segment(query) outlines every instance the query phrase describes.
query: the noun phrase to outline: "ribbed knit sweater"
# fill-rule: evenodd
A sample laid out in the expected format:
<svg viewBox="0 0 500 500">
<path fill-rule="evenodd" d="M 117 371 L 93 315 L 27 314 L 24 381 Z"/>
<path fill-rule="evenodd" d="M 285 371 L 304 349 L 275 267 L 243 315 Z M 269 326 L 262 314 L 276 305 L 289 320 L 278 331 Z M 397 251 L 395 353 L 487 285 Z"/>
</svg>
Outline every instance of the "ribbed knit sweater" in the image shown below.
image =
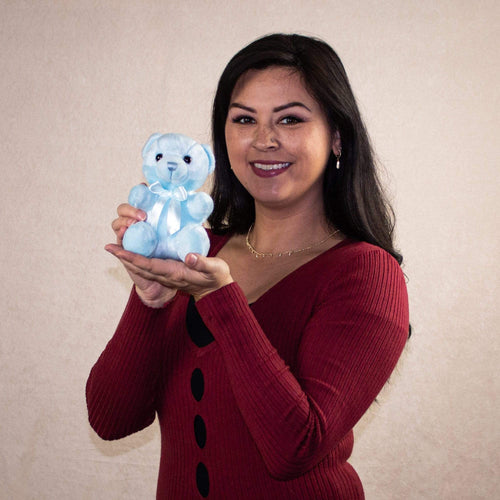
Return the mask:
<svg viewBox="0 0 500 500">
<path fill-rule="evenodd" d="M 161 453 L 157 498 L 180 499 L 360 499 L 364 497 L 360 480 L 348 461 L 353 445 L 353 427 L 374 400 L 393 370 L 405 344 L 408 333 L 408 301 L 403 273 L 394 258 L 380 248 L 364 243 L 345 240 L 288 275 L 250 306 L 238 284 L 232 283 L 195 302 L 188 295 L 179 292 L 173 300 L 160 309 L 145 307 L 133 290 L 117 330 L 92 370 L 87 383 L 87 401 L 91 425 L 103 439 L 118 439 L 145 428 L 158 416 L 161 432 Z M 212 237 L 211 255 L 215 255 L 227 241 L 227 237 Z"/>
</svg>

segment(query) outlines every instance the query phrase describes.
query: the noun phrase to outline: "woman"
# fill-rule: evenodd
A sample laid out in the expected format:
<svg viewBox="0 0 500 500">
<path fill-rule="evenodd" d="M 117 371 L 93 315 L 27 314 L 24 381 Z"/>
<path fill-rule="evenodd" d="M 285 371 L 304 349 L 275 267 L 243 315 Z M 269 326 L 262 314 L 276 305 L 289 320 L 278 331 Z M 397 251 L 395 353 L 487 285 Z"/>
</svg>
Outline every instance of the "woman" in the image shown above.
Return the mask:
<svg viewBox="0 0 500 500">
<path fill-rule="evenodd" d="M 213 194 L 215 209 L 210 219 L 211 249 L 208 257 L 191 254 L 182 262 L 146 258 L 124 251 L 120 242 L 127 227 L 146 215 L 140 211 L 122 204 L 113 225 L 119 244 L 105 247 L 123 262 L 135 285 L 118 329 L 91 372 L 86 388 L 91 426 L 105 439 L 117 439 L 142 429 L 159 417 L 162 445 L 157 498 L 276 499 L 363 499 L 362 483 L 348 461 L 353 445 L 353 426 L 367 410 L 393 370 L 408 337 L 408 303 L 400 256 L 392 246 L 392 217 L 379 188 L 369 141 L 343 66 L 334 51 L 322 41 L 297 35 L 270 35 L 248 45 L 231 60 L 220 79 L 213 107 L 213 135 L 216 166 Z"/>
</svg>

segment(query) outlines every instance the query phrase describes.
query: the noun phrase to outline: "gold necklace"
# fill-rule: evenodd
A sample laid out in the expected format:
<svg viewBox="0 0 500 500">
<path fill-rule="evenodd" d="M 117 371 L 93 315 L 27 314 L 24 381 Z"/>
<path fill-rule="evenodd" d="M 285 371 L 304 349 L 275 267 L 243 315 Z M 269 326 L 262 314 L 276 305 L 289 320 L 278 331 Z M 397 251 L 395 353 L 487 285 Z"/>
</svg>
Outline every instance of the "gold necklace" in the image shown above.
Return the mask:
<svg viewBox="0 0 500 500">
<path fill-rule="evenodd" d="M 304 248 L 285 251 L 274 253 L 273 252 L 263 253 L 256 250 L 252 245 L 249 240 L 249 235 L 253 229 L 254 225 L 252 224 L 249 229 L 246 236 L 246 245 L 248 249 L 256 258 L 275 257 L 290 256 L 294 254 L 303 252 L 318 246 L 322 244 L 332 237 L 341 231 L 337 229 L 328 235 L 324 239 Z"/>
</svg>

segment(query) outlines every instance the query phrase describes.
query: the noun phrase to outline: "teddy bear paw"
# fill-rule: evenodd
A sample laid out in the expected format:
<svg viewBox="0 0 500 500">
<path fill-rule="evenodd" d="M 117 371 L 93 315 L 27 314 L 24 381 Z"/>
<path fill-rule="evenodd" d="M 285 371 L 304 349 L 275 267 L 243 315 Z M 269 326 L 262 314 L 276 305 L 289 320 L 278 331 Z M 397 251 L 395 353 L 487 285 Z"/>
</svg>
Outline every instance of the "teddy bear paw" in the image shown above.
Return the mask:
<svg viewBox="0 0 500 500">
<path fill-rule="evenodd" d="M 157 236 L 153 227 L 145 222 L 137 222 L 128 228 L 125 233 L 123 239 L 123 246 L 125 250 L 149 257 L 154 254 L 157 244 Z"/>
</svg>

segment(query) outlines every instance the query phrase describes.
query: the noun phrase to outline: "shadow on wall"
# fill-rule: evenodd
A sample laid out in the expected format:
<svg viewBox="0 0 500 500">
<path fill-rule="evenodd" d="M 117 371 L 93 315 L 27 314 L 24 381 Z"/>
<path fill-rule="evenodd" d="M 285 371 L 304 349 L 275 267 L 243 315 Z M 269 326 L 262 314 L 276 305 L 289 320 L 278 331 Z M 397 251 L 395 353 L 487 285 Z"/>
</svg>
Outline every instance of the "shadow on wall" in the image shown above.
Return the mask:
<svg viewBox="0 0 500 500">
<path fill-rule="evenodd" d="M 133 450 L 139 449 L 144 446 L 154 441 L 159 444 L 160 440 L 160 433 L 157 419 L 153 424 L 143 430 L 118 440 L 106 441 L 102 439 L 89 427 L 89 431 L 90 439 L 97 450 L 103 455 L 109 457 L 124 455 Z"/>
<path fill-rule="evenodd" d="M 133 283 L 125 270 L 117 260 L 113 257 L 118 264 L 111 266 L 107 269 L 107 275 L 111 277 L 114 281 L 118 282 L 121 286 L 129 292 L 131 291 Z"/>
</svg>

